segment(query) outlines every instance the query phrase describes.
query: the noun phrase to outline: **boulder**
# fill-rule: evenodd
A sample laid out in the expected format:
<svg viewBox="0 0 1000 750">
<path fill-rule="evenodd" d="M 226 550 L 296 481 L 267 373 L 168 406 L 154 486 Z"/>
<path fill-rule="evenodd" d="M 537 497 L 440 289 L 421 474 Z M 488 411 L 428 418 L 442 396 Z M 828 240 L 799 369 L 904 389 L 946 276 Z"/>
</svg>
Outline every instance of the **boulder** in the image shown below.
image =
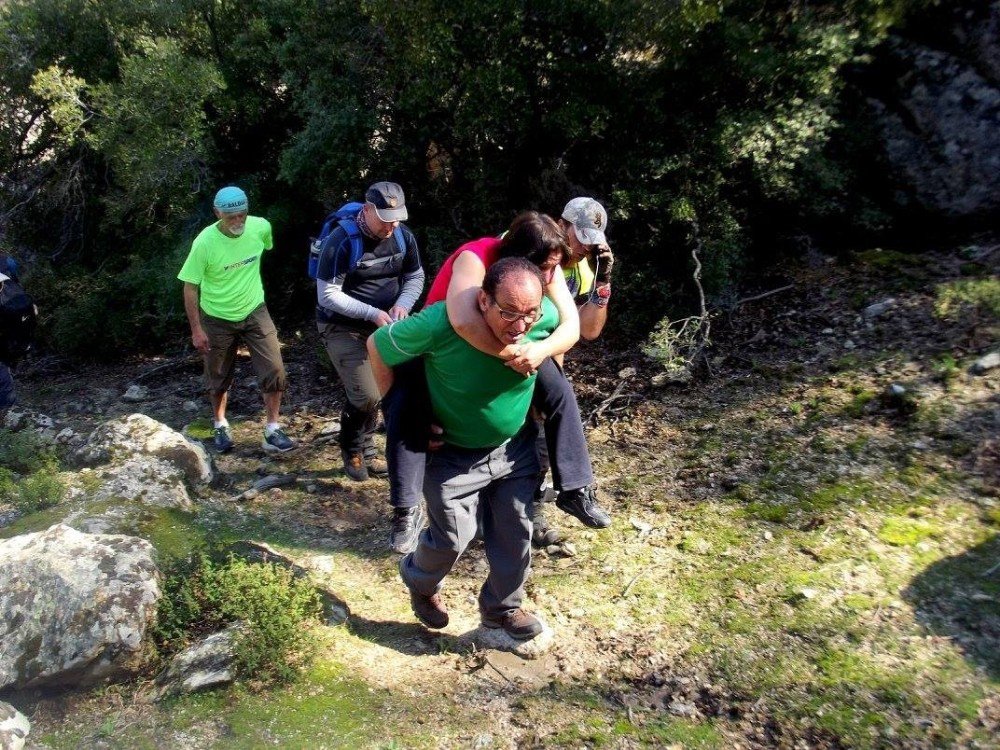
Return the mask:
<svg viewBox="0 0 1000 750">
<path fill-rule="evenodd" d="M 203 445 L 191 441 L 175 430 L 142 414 L 132 414 L 105 423 L 94 430 L 84 447 L 77 452 L 77 457 L 82 464 L 89 465 L 111 462 L 122 462 L 133 456 L 140 455 L 152 456 L 180 469 L 189 483 L 196 485 L 208 483 L 212 478 L 212 470 L 209 456 Z"/>
<path fill-rule="evenodd" d="M 24 747 L 25 739 L 30 731 L 30 723 L 26 717 L 9 704 L 0 701 L 0 750 L 20 750 Z"/>
<path fill-rule="evenodd" d="M 1000 207 L 1000 87 L 980 58 L 986 56 L 996 64 L 996 39 L 964 50 L 961 57 L 954 52 L 926 46 L 895 36 L 886 47 L 880 68 L 897 71 L 896 79 L 869 99 L 883 147 L 897 184 L 899 201 L 905 206 L 918 206 L 930 214 L 952 219 L 981 219 L 994 215 Z M 1000 17 L 1000 4 L 993 4 L 989 22 L 995 27 Z"/>
<path fill-rule="evenodd" d="M 89 496 L 94 500 L 112 500 L 121 499 L 152 506 L 190 511 L 194 507 L 184 483 L 185 474 L 177 465 L 152 456 L 144 455 L 134 455 L 120 464 L 115 464 L 95 472 L 101 483 L 100 487 Z"/>
<path fill-rule="evenodd" d="M 160 592 L 151 543 L 133 536 L 84 534 L 60 523 L 43 532 L 21 535 L 0 542 L 0 620 L 5 626 L 0 663 L 0 690 L 11 686 L 18 689 L 54 685 L 81 685 L 144 667 L 144 636 L 155 615 Z"/>
</svg>

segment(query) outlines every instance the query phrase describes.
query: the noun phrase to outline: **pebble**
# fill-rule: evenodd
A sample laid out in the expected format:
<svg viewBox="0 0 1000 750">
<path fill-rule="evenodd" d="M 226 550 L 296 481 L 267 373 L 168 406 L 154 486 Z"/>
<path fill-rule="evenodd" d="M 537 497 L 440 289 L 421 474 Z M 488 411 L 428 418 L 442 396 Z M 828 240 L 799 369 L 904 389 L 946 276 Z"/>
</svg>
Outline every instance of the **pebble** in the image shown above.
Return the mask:
<svg viewBox="0 0 1000 750">
<path fill-rule="evenodd" d="M 133 384 L 128 387 L 121 399 L 127 402 L 138 402 L 146 400 L 149 396 L 149 392 L 147 388 L 137 384 Z"/>
<path fill-rule="evenodd" d="M 647 534 L 651 532 L 653 527 L 648 523 L 635 518 L 630 518 L 630 522 L 633 527 L 641 534 Z"/>
<path fill-rule="evenodd" d="M 1000 366 L 1000 351 L 995 351 L 987 354 L 977 360 L 971 367 L 971 372 L 978 375 L 985 373 Z"/>
<path fill-rule="evenodd" d="M 870 320 L 879 317 L 888 311 L 895 302 L 894 298 L 888 298 L 881 302 L 875 303 L 865 308 L 862 314 L 864 318 Z"/>
</svg>

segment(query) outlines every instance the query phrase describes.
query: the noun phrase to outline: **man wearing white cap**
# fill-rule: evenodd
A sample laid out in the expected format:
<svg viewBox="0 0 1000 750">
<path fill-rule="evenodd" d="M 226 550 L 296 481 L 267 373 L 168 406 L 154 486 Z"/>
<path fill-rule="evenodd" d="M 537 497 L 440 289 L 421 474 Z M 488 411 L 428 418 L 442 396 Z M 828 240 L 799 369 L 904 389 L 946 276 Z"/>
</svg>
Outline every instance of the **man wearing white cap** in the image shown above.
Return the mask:
<svg viewBox="0 0 1000 750">
<path fill-rule="evenodd" d="M 233 443 L 226 415 L 229 388 L 232 383 L 237 348 L 242 343 L 247 346 L 265 404 L 266 421 L 261 447 L 267 452 L 287 452 L 296 446 L 281 429 L 278 421 L 282 394 L 286 386 L 286 376 L 275 326 L 266 307 L 260 269 L 263 253 L 273 247 L 271 224 L 266 219 L 248 215 L 248 200 L 244 191 L 236 186 L 227 186 L 218 191 L 212 205 L 217 221 L 198 234 L 178 277 L 184 284 L 184 302 L 194 347 L 203 354 L 206 384 L 213 412 L 215 448 L 220 452 L 232 450 Z"/>
</svg>

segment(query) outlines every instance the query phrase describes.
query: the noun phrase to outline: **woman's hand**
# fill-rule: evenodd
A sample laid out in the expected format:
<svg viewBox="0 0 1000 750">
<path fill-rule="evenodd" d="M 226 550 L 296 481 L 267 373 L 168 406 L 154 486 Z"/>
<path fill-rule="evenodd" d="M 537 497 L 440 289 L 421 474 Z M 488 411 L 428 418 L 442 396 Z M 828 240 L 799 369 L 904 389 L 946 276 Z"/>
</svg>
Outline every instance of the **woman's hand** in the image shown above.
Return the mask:
<svg viewBox="0 0 1000 750">
<path fill-rule="evenodd" d="M 516 355 L 505 361 L 505 365 L 526 376 L 533 374 L 545 359 L 547 355 L 540 343 L 541 342 L 529 342 L 510 346 L 519 350 L 514 354 Z"/>
</svg>

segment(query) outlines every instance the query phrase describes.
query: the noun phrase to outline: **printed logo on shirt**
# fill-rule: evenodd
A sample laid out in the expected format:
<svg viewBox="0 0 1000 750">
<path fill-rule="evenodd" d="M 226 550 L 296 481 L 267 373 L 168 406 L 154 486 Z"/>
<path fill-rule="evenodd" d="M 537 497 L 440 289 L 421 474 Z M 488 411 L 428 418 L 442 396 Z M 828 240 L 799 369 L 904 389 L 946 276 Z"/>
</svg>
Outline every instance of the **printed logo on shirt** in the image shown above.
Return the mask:
<svg viewBox="0 0 1000 750">
<path fill-rule="evenodd" d="M 237 269 L 253 263 L 259 258 L 259 254 L 254 256 L 250 257 L 232 264 L 227 265 L 223 267 L 223 271 L 228 271 Z"/>
</svg>

